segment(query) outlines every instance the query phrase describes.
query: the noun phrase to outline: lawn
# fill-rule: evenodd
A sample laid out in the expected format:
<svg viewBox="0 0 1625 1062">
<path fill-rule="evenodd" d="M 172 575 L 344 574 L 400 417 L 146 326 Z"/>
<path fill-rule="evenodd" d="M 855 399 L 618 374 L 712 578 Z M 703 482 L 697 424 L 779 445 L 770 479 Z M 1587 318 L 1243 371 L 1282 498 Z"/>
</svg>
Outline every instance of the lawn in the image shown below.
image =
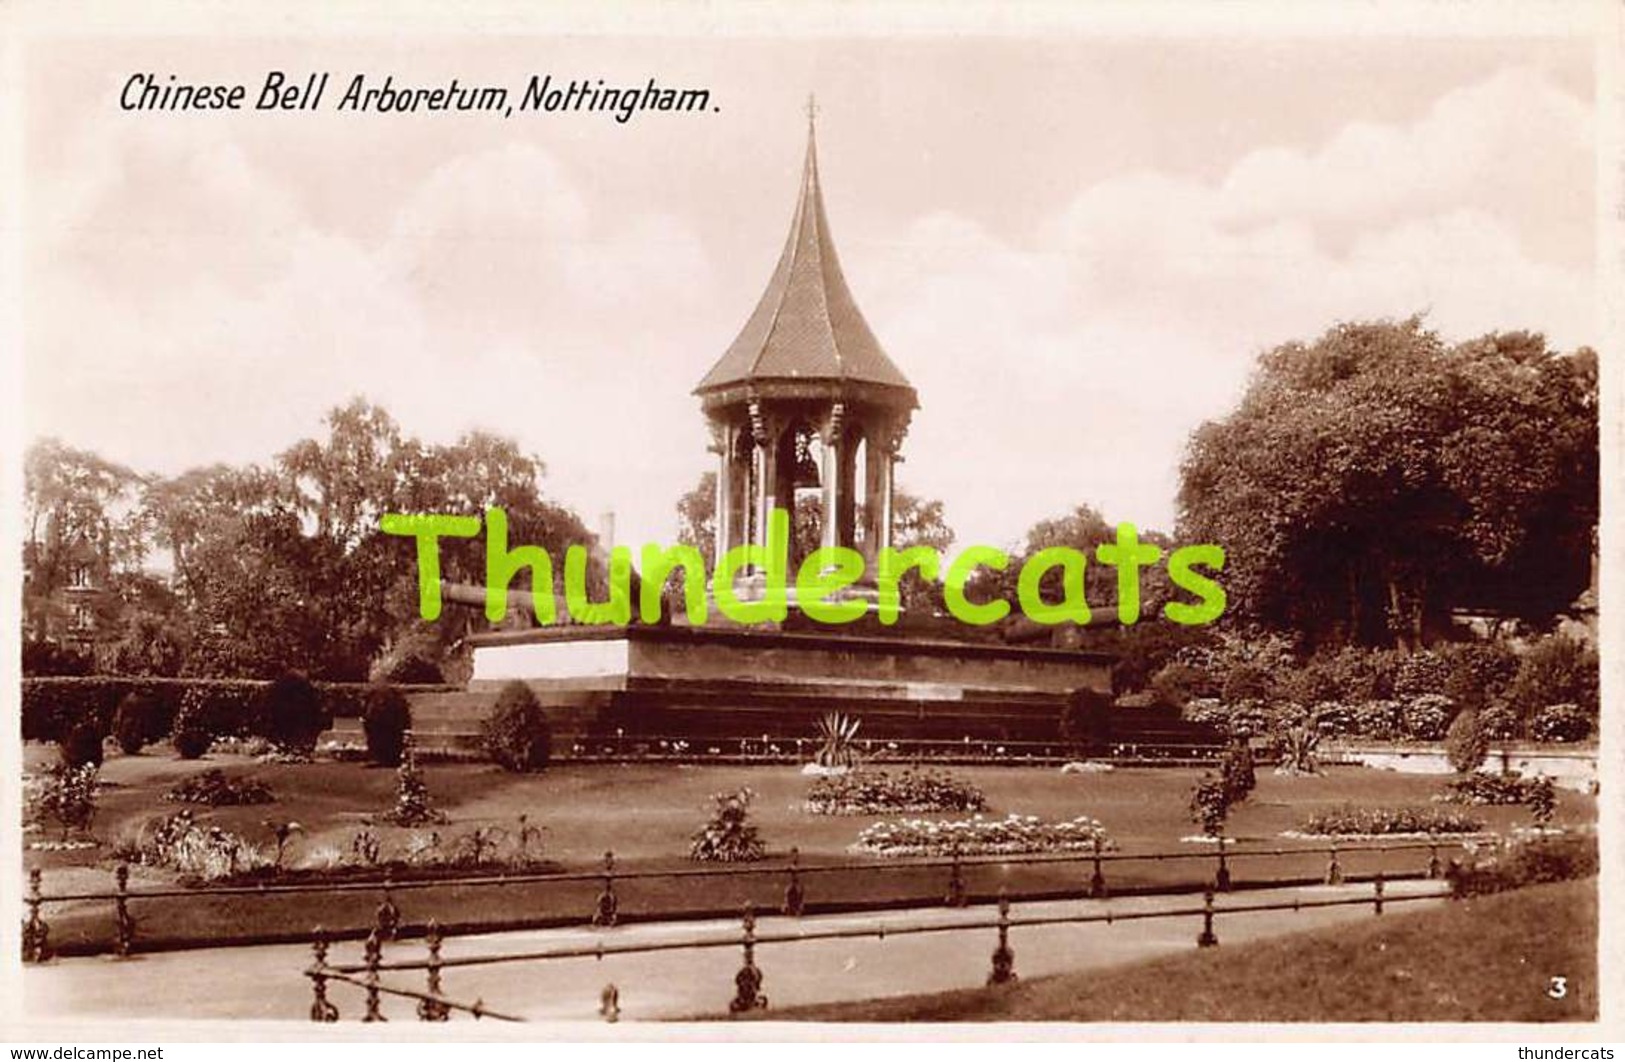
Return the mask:
<svg viewBox="0 0 1625 1062">
<path fill-rule="evenodd" d="M 423 767 L 432 799 L 452 820 L 437 829 L 448 843 L 482 825 L 515 829 L 520 813 L 543 828 L 543 854 L 564 870 L 594 870 L 611 849 L 622 871 L 694 868 L 686 857 L 689 838 L 708 815 L 711 794 L 749 786 L 756 794 L 751 814 L 768 846 L 769 862 L 782 866 L 793 844 L 806 865 L 856 861 L 884 867 L 884 858 L 856 856 L 847 847 L 876 816 L 815 816 L 800 809 L 809 782 L 793 766 L 565 765 L 537 775 L 516 776 L 486 764 L 450 763 Z M 139 836 L 144 824 L 187 806 L 162 801 L 162 794 L 180 778 L 212 766 L 265 781 L 278 798 L 273 804 L 198 810 L 200 816 L 257 841 L 269 842 L 268 821 L 298 821 L 303 828 L 289 851 L 288 864 L 296 867 L 325 851 L 346 853 L 363 820 L 393 804 L 396 772 L 355 763 L 265 764 L 226 754 L 187 763 L 155 748 L 150 755 L 108 757 L 95 833 L 104 845 L 80 852 L 25 852 L 25 866 L 44 868 L 46 894 L 109 888 L 112 847 Z M 1195 831 L 1186 809 L 1197 770 L 1177 768 L 1139 768 L 1076 776 L 1036 767 L 967 767 L 954 770 L 986 791 L 992 814 L 1017 813 L 1055 819 L 1087 815 L 1101 820 L 1123 852 L 1210 851 L 1179 840 Z M 324 898 L 316 911 L 309 896 L 212 897 L 204 891 L 181 902 L 143 901 L 134 905 L 143 942 L 241 937 L 299 939 L 319 921 L 333 931 L 355 931 L 368 924 L 381 897 L 371 890 Z M 1336 766 L 1320 777 L 1285 778 L 1261 771 L 1256 794 L 1231 817 L 1232 837 L 1299 848 L 1278 836 L 1314 810 L 1341 804 L 1425 803 L 1442 788 L 1443 779 Z M 432 917 L 461 926 L 538 925 L 579 922 L 591 911 L 599 885 L 586 881 L 481 888 L 443 885 L 397 895 L 408 924 Z M 734 912 L 747 899 L 761 907 L 778 906 L 788 878 L 775 874 L 742 879 L 688 878 L 621 882 L 617 888 L 624 917 Z M 896 870 L 881 875 L 852 871 L 807 874 L 804 882 L 810 908 L 827 910 L 868 904 L 936 902 L 948 885 L 941 870 Z M 993 864 L 966 873 L 971 899 L 990 899 L 1002 887 L 1019 896 L 1076 895 L 1088 873 L 1078 865 L 1027 867 Z M 1213 875 L 1212 859 L 1108 864 L 1106 871 L 1113 892 L 1177 885 L 1198 886 Z M 107 903 L 48 907 L 55 942 L 71 947 L 106 943 L 112 928 Z M 1323 853 L 1281 860 L 1233 860 L 1235 881 L 1310 880 L 1325 872 Z M 1426 863 L 1426 853 L 1398 852 L 1386 856 L 1346 855 L 1342 867 L 1349 874 L 1417 872 Z M 1594 799 L 1564 792 L 1557 812 L 1560 822 L 1593 821 Z M 1493 830 L 1528 821 L 1523 808 L 1477 808 Z M 411 830 L 378 826 L 386 854 L 403 846 Z M 171 884 L 164 872 L 136 867 L 133 888 Z M 30 745 L 24 759 L 31 766 L 50 761 L 55 747 Z"/>
<path fill-rule="evenodd" d="M 1443 908 L 1388 915 L 1351 925 L 1235 946 L 1201 950 L 1113 969 L 1039 979 L 1014 985 L 763 1013 L 775 1021 L 876 1022 L 1034 1021 L 1199 1022 L 1228 1021 L 1309 1022 L 1584 1022 L 1597 1018 L 1597 887 L 1595 878 L 1540 886 L 1452 903 Z M 1554 989 L 1552 978 L 1563 978 L 1561 989 Z"/>
</svg>

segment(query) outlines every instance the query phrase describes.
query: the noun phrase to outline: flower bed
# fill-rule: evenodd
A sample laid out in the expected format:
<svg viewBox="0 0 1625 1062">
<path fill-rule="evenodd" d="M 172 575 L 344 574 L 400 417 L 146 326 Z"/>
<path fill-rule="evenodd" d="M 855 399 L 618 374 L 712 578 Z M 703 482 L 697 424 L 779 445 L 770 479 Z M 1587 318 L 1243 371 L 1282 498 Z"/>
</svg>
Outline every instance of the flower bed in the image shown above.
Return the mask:
<svg viewBox="0 0 1625 1062">
<path fill-rule="evenodd" d="M 250 778 L 242 779 L 229 778 L 221 769 L 210 769 L 185 779 L 169 790 L 164 796 L 165 801 L 202 804 L 212 806 L 249 805 L 271 803 L 275 798 L 269 786 L 262 781 Z"/>
<path fill-rule="evenodd" d="M 1447 784 L 1447 792 L 1436 798 L 1451 803 L 1477 805 L 1520 805 L 1528 802 L 1546 786 L 1550 786 L 1550 780 L 1527 779 L 1511 774 L 1474 774 L 1450 780 Z"/>
<path fill-rule="evenodd" d="M 1378 836 L 1402 834 L 1467 834 L 1480 832 L 1484 825 L 1482 820 L 1455 809 L 1432 806 L 1368 807 L 1345 805 L 1312 814 L 1300 828 L 1302 834 L 1312 836 L 1333 836 L 1356 835 Z"/>
<path fill-rule="evenodd" d="M 996 854 L 1017 854 L 1093 850 L 1098 843 L 1102 851 L 1114 848 L 1100 822 L 1086 817 L 1047 823 L 1034 816 L 1011 814 L 1003 819 L 987 819 L 977 815 L 969 819 L 939 821 L 911 819 L 878 822 L 861 831 L 853 851 L 890 856 L 926 856 Z"/>
<path fill-rule="evenodd" d="M 986 809 L 986 797 L 979 788 L 945 771 L 908 769 L 897 776 L 884 771 L 857 771 L 817 778 L 809 788 L 805 809 L 810 813 L 828 815 L 881 814 L 890 812 L 979 811 Z"/>
</svg>

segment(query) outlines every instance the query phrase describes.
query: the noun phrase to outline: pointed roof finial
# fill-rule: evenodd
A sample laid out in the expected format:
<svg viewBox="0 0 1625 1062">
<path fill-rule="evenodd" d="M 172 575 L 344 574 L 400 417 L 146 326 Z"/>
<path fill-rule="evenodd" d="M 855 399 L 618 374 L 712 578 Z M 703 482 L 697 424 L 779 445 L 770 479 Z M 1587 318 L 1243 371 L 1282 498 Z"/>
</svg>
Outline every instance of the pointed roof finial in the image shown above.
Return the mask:
<svg viewBox="0 0 1625 1062">
<path fill-rule="evenodd" d="M 805 111 L 808 117 L 809 131 L 813 128 L 818 111 L 815 94 L 809 93 L 805 107 Z"/>
</svg>

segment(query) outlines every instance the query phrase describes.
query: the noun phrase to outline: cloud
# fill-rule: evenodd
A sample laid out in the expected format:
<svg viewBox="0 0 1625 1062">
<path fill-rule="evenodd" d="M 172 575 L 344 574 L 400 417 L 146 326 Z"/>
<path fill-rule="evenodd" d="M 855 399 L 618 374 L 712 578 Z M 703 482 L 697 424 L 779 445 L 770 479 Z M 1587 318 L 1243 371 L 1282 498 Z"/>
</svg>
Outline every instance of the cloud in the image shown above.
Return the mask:
<svg viewBox="0 0 1625 1062">
<path fill-rule="evenodd" d="M 1448 338 L 1464 339 L 1497 328 L 1541 330 L 1562 349 L 1593 341 L 1594 287 L 1590 270 L 1591 178 L 1589 107 L 1521 68 L 1451 92 L 1408 126 L 1351 122 L 1313 151 L 1261 147 L 1209 182 L 1153 171 L 1119 174 L 1078 190 L 1065 210 L 1026 243 L 996 236 L 965 219 L 941 215 L 921 220 L 872 267 L 879 282 L 871 311 L 881 337 L 921 389 L 923 407 L 910 443 L 934 459 L 906 466 L 902 479 L 916 489 L 946 497 L 962 540 L 1014 538 L 1033 521 L 1089 501 L 1112 518 L 1170 527 L 1182 444 L 1196 424 L 1231 409 L 1260 350 L 1289 339 L 1314 337 L 1337 320 L 1423 313 Z"/>
<path fill-rule="evenodd" d="M 274 126 L 115 117 L 69 123 L 30 172 L 26 389 L 31 432 L 56 432 L 137 466 L 172 472 L 199 462 L 260 460 L 317 429 L 322 412 L 358 392 L 382 402 L 412 432 L 437 440 L 478 425 L 516 436 L 550 465 L 549 490 L 590 518 L 615 507 L 625 542 L 670 537 L 673 501 L 707 466 L 705 430 L 688 390 L 750 311 L 719 237 L 681 215 L 601 191 L 592 172 L 544 143 L 394 124 L 345 155 L 356 169 L 337 178 L 323 148 L 353 134 L 309 120 L 297 161 Z M 842 243 L 849 280 L 877 335 L 923 396 L 899 478 L 911 490 L 944 499 L 961 543 L 1015 541 L 1032 522 L 1089 501 L 1111 518 L 1169 527 L 1181 448 L 1192 427 L 1231 408 L 1260 349 L 1317 334 L 1339 318 L 1406 315 L 1421 310 L 1450 338 L 1506 327 L 1543 330 L 1561 347 L 1593 341 L 1591 107 L 1530 70 L 1511 69 L 1440 96 L 1405 123 L 1354 119 L 1316 145 L 1261 145 L 1207 178 L 1148 166 L 1082 184 L 1040 224 L 1025 230 L 945 209 L 912 218 L 886 243 Z"/>
</svg>

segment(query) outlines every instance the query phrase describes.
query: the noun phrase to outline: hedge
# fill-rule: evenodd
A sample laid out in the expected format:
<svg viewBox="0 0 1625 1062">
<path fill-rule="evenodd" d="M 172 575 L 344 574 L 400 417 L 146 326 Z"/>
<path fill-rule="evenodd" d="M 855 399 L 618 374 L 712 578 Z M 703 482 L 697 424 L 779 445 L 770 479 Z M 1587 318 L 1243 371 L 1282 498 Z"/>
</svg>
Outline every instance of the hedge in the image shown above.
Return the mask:
<svg viewBox="0 0 1625 1062">
<path fill-rule="evenodd" d="M 202 716 L 211 734 L 218 736 L 250 734 L 262 728 L 256 717 L 261 695 L 271 684 L 269 680 L 185 679 L 132 676 L 24 677 L 21 690 L 22 736 L 25 741 L 57 741 L 81 722 L 91 722 L 102 736 L 109 734 L 117 705 L 130 693 L 143 693 L 155 701 L 149 740 L 158 740 L 170 731 L 184 692 L 195 688 L 203 694 Z M 375 684 L 316 682 L 324 714 L 337 718 L 362 718 Z M 462 688 L 451 685 L 411 685 L 392 687 L 406 693 L 446 692 Z"/>
</svg>

